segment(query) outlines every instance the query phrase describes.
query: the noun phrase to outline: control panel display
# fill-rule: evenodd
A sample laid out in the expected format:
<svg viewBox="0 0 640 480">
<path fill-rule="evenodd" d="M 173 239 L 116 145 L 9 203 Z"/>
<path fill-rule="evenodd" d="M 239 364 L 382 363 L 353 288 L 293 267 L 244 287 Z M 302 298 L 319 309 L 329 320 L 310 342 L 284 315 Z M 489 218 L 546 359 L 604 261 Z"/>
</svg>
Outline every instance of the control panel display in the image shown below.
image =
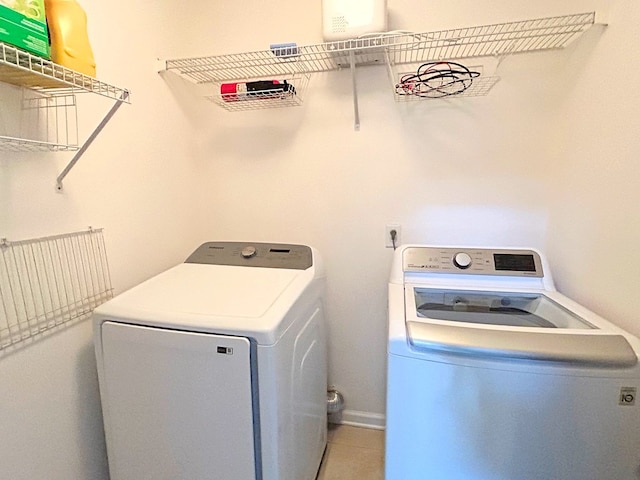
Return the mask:
<svg viewBox="0 0 640 480">
<path fill-rule="evenodd" d="M 535 272 L 536 270 L 535 263 L 533 255 L 527 254 L 502 254 L 494 253 L 494 257 L 495 269 L 499 271 L 531 272 Z"/>
</svg>

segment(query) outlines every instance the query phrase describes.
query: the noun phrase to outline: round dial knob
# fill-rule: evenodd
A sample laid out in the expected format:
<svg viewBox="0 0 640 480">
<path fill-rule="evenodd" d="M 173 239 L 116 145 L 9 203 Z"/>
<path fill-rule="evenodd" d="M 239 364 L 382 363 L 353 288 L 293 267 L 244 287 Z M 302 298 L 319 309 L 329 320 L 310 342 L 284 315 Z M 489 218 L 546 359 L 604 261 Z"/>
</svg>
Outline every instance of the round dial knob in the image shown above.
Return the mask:
<svg viewBox="0 0 640 480">
<path fill-rule="evenodd" d="M 256 248 L 253 246 L 247 246 L 242 249 L 241 253 L 242 257 L 246 258 L 250 258 L 256 255 Z"/>
<path fill-rule="evenodd" d="M 470 267 L 472 262 L 472 258 L 468 254 L 463 252 L 459 252 L 454 255 L 453 262 L 455 266 L 461 269 L 466 269 Z"/>
</svg>

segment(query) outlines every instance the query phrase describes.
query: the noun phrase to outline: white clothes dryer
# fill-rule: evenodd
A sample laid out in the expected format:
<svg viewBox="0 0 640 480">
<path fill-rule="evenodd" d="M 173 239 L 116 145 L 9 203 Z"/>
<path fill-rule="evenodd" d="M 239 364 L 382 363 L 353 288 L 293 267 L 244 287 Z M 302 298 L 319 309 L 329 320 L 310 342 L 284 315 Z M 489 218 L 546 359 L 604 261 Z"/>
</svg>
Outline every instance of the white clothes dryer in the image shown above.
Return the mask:
<svg viewBox="0 0 640 480">
<path fill-rule="evenodd" d="M 327 440 L 326 393 L 326 339 L 323 302 L 326 275 L 318 252 L 308 246 L 258 243 L 212 242 L 201 245 L 186 261 L 150 279 L 97 308 L 93 316 L 96 355 L 111 480 L 202 480 L 206 479 L 251 480 L 314 480 L 317 473 Z"/>
<path fill-rule="evenodd" d="M 410 245 L 396 249 L 389 285 L 389 321 L 385 480 L 631 480 L 640 478 L 640 402 L 636 398 L 640 387 L 639 340 L 556 291 L 546 260 L 539 252 L 527 249 L 458 248 Z"/>
</svg>

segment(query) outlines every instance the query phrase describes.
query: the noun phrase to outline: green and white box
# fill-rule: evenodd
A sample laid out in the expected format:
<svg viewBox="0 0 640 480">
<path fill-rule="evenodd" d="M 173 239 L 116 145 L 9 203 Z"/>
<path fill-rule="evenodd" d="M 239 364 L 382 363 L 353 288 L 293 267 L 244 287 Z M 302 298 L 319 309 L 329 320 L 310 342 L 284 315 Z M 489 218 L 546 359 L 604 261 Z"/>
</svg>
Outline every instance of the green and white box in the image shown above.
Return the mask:
<svg viewBox="0 0 640 480">
<path fill-rule="evenodd" d="M 44 0 L 0 0 L 0 42 L 10 44 L 45 58 L 50 58 L 50 50 L 45 12 Z"/>
</svg>

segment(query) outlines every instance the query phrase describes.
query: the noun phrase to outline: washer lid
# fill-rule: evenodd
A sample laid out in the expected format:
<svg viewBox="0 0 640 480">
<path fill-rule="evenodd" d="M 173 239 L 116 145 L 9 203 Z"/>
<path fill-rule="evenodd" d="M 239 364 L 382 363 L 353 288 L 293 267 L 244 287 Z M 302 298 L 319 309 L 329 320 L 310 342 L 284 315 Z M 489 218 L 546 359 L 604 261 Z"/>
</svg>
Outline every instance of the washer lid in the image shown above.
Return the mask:
<svg viewBox="0 0 640 480">
<path fill-rule="evenodd" d="M 593 329 L 596 328 L 581 317 L 539 292 L 506 292 L 440 289 L 434 288 L 414 288 L 415 313 L 418 318 L 424 318 L 454 322 L 517 327 Z"/>
<path fill-rule="evenodd" d="M 473 291 L 407 287 L 405 291 L 407 336 L 411 346 L 418 350 L 435 351 L 488 358 L 516 359 L 591 365 L 610 367 L 629 367 L 637 364 L 639 358 L 623 334 L 618 332 L 602 330 L 576 313 L 540 292 Z"/>
<path fill-rule="evenodd" d="M 577 365 L 589 365 L 620 368 L 635 366 L 638 362 L 636 354 L 624 336 L 619 334 L 607 334 L 551 333 L 547 331 L 526 332 L 511 330 L 493 330 L 468 326 L 434 324 L 409 321 L 407 327 L 410 344 L 419 350 L 434 351 L 487 358 L 501 358 L 509 360 L 533 360 L 557 363 L 567 363 Z"/>
</svg>

